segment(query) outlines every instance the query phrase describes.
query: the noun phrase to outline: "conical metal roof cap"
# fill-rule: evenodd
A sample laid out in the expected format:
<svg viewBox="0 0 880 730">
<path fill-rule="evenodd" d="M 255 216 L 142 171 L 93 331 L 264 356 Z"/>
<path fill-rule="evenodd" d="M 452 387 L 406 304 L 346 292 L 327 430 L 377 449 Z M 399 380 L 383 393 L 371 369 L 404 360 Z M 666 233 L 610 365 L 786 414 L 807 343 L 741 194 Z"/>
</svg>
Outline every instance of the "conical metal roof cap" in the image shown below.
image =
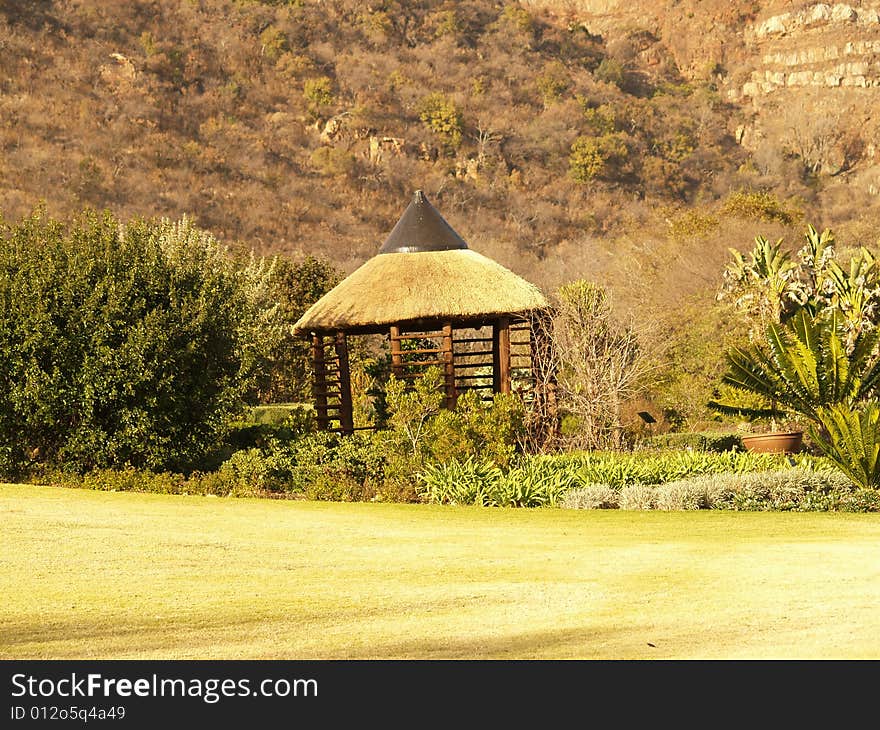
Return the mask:
<svg viewBox="0 0 880 730">
<path fill-rule="evenodd" d="M 396 253 L 411 253 L 468 249 L 467 244 L 446 221 L 433 205 L 429 202 L 421 190 L 417 190 L 411 202 L 380 249 L 379 254 Z"/>
</svg>

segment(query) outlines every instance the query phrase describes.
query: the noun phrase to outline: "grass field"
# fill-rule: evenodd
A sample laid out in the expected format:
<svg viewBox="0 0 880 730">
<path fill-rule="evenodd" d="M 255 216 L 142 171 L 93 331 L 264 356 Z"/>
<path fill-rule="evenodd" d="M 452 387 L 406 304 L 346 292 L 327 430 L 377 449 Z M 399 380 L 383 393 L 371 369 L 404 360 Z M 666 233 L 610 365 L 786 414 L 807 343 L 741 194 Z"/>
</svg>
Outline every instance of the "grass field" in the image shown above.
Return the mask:
<svg viewBox="0 0 880 730">
<path fill-rule="evenodd" d="M 880 515 L 767 513 L 514 510 L 405 505 L 318 503 L 109 493 L 42 487 L 0 485 L 0 577 L 4 598 L 0 606 L 0 658 L 607 658 L 880 658 Z"/>
</svg>

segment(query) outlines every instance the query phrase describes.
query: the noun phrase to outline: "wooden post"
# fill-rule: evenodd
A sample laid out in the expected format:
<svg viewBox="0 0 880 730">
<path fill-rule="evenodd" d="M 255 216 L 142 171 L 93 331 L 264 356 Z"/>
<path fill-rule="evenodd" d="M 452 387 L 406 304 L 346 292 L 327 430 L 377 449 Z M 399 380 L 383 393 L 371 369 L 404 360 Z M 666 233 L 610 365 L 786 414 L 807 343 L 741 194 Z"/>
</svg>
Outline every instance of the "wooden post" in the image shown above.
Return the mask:
<svg viewBox="0 0 880 730">
<path fill-rule="evenodd" d="M 390 342 L 392 366 L 392 373 L 396 378 L 400 378 L 403 374 L 402 355 L 400 326 L 396 325 L 391 325 L 390 330 Z"/>
<path fill-rule="evenodd" d="M 442 357 L 444 364 L 444 371 L 446 402 L 446 409 L 452 409 L 455 407 L 457 396 L 455 384 L 455 374 L 453 348 L 453 331 L 452 322 L 443 323 Z"/>
<path fill-rule="evenodd" d="M 499 328 L 497 322 L 492 322 L 492 392 L 496 393 L 500 392 L 500 382 L 501 384 L 500 373 L 499 344 Z"/>
<path fill-rule="evenodd" d="M 352 433 L 354 428 L 353 423 L 353 409 L 348 351 L 346 337 L 344 332 L 337 332 L 334 345 L 338 361 L 338 371 L 340 394 L 340 410 L 339 414 L 340 428 L 343 433 Z"/>
<path fill-rule="evenodd" d="M 312 390 L 315 403 L 316 419 L 319 430 L 326 430 L 329 425 L 329 421 L 327 409 L 326 367 L 323 336 L 318 334 L 312 334 L 313 383 Z"/>
<path fill-rule="evenodd" d="M 494 391 L 501 393 L 511 393 L 511 385 L 510 368 L 511 364 L 510 349 L 510 320 L 506 316 L 498 319 L 493 328 L 493 377 Z"/>
</svg>

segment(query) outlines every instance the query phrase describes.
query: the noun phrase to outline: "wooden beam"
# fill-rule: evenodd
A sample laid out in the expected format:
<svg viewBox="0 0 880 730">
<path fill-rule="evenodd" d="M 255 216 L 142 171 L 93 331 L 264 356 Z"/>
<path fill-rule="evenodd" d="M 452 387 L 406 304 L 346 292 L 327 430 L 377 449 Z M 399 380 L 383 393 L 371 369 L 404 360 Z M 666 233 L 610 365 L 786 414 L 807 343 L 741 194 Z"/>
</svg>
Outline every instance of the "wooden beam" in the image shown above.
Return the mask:
<svg viewBox="0 0 880 730">
<path fill-rule="evenodd" d="M 391 325 L 390 330 L 391 357 L 392 363 L 392 374 L 399 379 L 403 373 L 401 349 L 400 343 L 402 339 L 399 326 L 395 325 Z"/>
<path fill-rule="evenodd" d="M 345 332 L 337 332 L 334 345 L 339 364 L 340 398 L 341 409 L 339 415 L 340 427 L 343 432 L 350 434 L 353 430 L 353 410 L 348 350 Z"/>
<path fill-rule="evenodd" d="M 511 363 L 510 352 L 510 320 L 506 317 L 500 317 L 493 328 L 495 343 L 493 359 L 493 382 L 495 393 L 511 393 L 510 367 Z"/>
</svg>

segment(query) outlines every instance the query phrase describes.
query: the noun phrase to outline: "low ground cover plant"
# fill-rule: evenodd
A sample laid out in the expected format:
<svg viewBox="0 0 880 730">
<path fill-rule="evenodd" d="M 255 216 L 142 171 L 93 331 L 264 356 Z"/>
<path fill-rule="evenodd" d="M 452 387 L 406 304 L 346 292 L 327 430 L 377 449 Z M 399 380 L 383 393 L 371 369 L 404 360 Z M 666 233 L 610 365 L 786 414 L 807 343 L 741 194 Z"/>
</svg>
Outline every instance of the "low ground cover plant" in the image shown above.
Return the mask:
<svg viewBox="0 0 880 730">
<path fill-rule="evenodd" d="M 581 455 L 577 457 L 554 456 L 525 459 L 506 472 L 489 462 L 471 459 L 450 461 L 445 464 L 431 465 L 420 474 L 422 498 L 427 501 L 448 504 L 474 504 L 486 506 L 558 506 L 576 509 L 692 510 L 697 509 L 724 509 L 758 511 L 880 511 L 880 495 L 876 490 L 857 487 L 827 460 L 807 455 L 793 457 L 794 467 L 784 455 L 740 453 L 727 455 L 661 452 L 640 462 L 639 456 L 614 453 Z"/>
</svg>

